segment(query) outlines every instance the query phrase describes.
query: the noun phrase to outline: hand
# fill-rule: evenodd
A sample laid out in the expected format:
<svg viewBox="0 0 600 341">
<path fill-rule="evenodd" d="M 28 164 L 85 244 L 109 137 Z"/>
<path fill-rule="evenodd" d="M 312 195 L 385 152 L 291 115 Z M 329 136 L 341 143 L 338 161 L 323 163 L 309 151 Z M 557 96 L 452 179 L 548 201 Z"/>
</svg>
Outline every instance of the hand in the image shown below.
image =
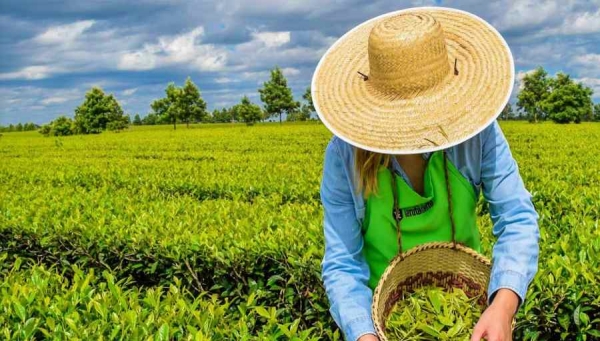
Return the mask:
<svg viewBox="0 0 600 341">
<path fill-rule="evenodd" d="M 379 341 L 378 337 L 372 334 L 367 334 L 362 336 L 357 340 L 360 341 Z"/>
<path fill-rule="evenodd" d="M 512 290 L 506 289 L 500 289 L 497 292 L 492 303 L 484 312 L 480 318 L 474 329 L 471 341 L 480 341 L 483 337 L 488 341 L 512 341 L 512 320 L 518 306 L 519 298 Z"/>
</svg>

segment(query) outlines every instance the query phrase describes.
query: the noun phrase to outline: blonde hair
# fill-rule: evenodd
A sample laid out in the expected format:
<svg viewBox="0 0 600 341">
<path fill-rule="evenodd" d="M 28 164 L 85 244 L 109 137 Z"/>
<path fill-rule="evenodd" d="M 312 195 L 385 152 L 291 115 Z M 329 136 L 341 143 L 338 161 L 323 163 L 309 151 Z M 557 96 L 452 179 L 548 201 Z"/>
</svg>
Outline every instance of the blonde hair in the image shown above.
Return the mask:
<svg viewBox="0 0 600 341">
<path fill-rule="evenodd" d="M 378 189 L 377 186 L 377 177 L 379 166 L 382 165 L 387 168 L 391 161 L 391 156 L 387 154 L 382 154 L 361 149 L 357 147 L 354 147 L 355 159 L 355 164 L 354 164 L 357 183 L 356 194 L 363 190 L 363 196 L 366 200 L 370 194 L 377 194 Z"/>
</svg>

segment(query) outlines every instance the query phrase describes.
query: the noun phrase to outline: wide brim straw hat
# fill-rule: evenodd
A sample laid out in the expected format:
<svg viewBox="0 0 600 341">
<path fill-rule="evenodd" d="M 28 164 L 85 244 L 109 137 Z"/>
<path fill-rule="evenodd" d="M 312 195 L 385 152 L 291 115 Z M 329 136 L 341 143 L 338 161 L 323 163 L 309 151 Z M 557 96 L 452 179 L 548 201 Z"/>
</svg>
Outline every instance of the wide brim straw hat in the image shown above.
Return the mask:
<svg viewBox="0 0 600 341">
<path fill-rule="evenodd" d="M 331 132 L 348 143 L 365 150 L 388 154 L 412 154 L 436 151 L 456 145 L 474 136 L 494 121 L 508 102 L 514 83 L 514 62 L 507 43 L 496 29 L 479 17 L 464 11 L 440 7 L 417 7 L 384 14 L 362 23 L 345 34 L 330 47 L 320 60 L 312 79 L 312 96 L 316 111 L 324 124 Z"/>
</svg>

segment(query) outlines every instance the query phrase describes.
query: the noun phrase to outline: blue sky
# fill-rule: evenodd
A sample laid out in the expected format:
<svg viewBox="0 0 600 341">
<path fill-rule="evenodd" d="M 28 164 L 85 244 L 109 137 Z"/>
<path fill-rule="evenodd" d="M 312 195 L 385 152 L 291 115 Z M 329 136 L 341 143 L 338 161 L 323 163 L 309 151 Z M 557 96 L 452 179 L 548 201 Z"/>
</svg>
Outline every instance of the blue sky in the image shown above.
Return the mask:
<svg viewBox="0 0 600 341">
<path fill-rule="evenodd" d="M 148 114 L 153 99 L 162 97 L 166 84 L 172 81 L 181 86 L 188 74 L 199 87 L 210 109 L 236 104 L 244 94 L 259 103 L 257 90 L 268 77 L 270 68 L 278 64 L 287 76 L 289 83 L 298 99 L 309 84 L 316 64 L 329 46 L 346 31 L 369 18 L 391 11 L 414 6 L 438 5 L 470 11 L 487 20 L 499 30 L 508 42 L 514 55 L 518 78 L 539 65 L 544 67 L 552 74 L 562 70 L 593 88 L 596 102 L 600 102 L 600 0 L 544 1 L 508 0 L 492 1 L 468 0 L 393 0 L 227 0 L 211 1 L 143 0 L 130 3 L 118 0 L 92 1 L 0 0 L 0 124 L 23 122 L 46 123 L 62 113 L 71 116 L 90 86 L 98 86 L 115 95 L 127 113 Z M 518 79 L 512 99 L 519 89 Z"/>
</svg>

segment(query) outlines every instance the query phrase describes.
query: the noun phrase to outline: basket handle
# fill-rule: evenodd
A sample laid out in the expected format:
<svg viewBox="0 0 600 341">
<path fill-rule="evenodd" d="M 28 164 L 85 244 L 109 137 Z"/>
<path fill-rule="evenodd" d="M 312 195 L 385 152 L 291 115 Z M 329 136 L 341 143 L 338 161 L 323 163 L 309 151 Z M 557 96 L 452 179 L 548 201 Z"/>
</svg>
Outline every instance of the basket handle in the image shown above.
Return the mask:
<svg viewBox="0 0 600 341">
<path fill-rule="evenodd" d="M 396 223 L 397 236 L 399 251 L 402 258 L 403 251 L 402 250 L 402 245 L 401 222 L 403 218 L 402 210 L 399 206 L 399 201 L 397 193 L 397 188 L 395 175 L 393 169 L 392 162 L 388 166 L 391 173 L 392 185 L 393 199 L 394 201 L 393 206 L 392 215 Z M 451 197 L 451 187 L 449 182 L 448 165 L 448 156 L 446 151 L 443 151 L 444 161 L 444 169 L 448 203 L 448 208 L 451 224 L 451 237 L 454 248 L 456 248 L 457 243 L 455 237 L 456 230 L 455 223 L 453 215 L 453 209 Z"/>
</svg>

